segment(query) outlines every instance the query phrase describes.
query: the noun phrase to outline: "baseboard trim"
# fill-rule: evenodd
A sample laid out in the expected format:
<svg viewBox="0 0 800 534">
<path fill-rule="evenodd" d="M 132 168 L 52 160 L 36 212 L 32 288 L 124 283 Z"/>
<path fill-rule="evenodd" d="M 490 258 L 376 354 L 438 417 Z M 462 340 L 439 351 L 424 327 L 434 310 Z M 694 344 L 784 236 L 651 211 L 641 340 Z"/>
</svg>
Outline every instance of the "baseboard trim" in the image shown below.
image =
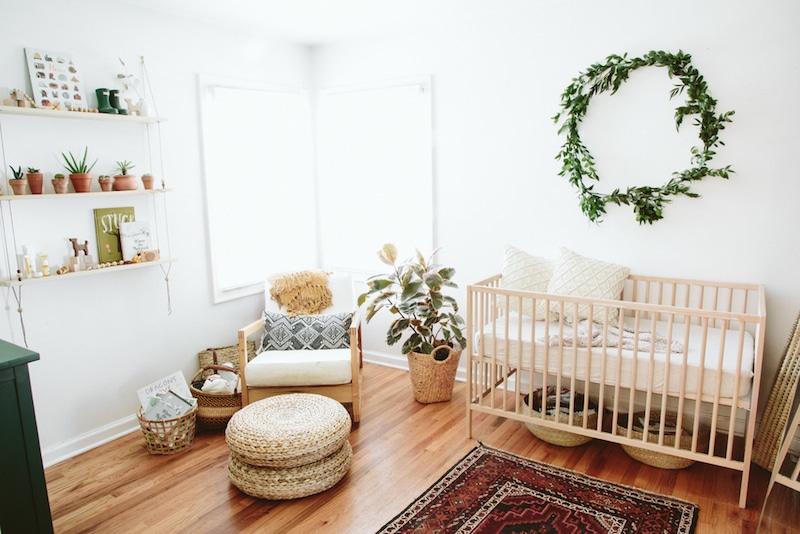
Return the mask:
<svg viewBox="0 0 800 534">
<path fill-rule="evenodd" d="M 138 419 L 134 416 L 129 416 L 88 432 L 54 446 L 42 449 L 42 460 L 45 468 L 58 463 L 126 435 L 139 429 Z"/>
</svg>

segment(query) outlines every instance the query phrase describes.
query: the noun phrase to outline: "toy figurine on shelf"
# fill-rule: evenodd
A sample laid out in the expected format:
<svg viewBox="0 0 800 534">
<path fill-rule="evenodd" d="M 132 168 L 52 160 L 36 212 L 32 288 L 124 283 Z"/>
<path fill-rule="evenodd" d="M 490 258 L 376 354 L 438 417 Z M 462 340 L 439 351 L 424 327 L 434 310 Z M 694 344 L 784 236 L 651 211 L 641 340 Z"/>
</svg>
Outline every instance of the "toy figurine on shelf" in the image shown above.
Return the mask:
<svg viewBox="0 0 800 534">
<path fill-rule="evenodd" d="M 70 263 L 69 270 L 72 272 L 82 271 L 81 266 L 80 252 L 84 252 L 83 261 L 83 270 L 88 270 L 92 268 L 94 262 L 91 255 L 89 254 L 88 241 L 84 241 L 84 244 L 79 244 L 77 238 L 71 238 L 68 240 L 72 243 L 74 255 L 75 256 L 70 258 Z"/>
</svg>

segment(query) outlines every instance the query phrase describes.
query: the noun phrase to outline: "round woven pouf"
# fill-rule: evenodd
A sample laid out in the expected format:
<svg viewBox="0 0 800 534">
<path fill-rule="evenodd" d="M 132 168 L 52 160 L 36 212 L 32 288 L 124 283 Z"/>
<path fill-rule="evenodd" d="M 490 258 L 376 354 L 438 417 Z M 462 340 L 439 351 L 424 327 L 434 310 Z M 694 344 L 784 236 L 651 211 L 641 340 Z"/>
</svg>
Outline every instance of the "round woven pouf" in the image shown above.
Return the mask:
<svg viewBox="0 0 800 534">
<path fill-rule="evenodd" d="M 322 492 L 332 487 L 343 478 L 352 463 L 352 449 L 348 441 L 339 450 L 327 457 L 313 463 L 297 467 L 283 469 L 255 466 L 246 463 L 235 453 L 230 454 L 228 463 L 229 479 L 239 489 L 250 496 L 273 500 L 284 500 L 301 498 Z"/>
<path fill-rule="evenodd" d="M 274 396 L 251 404 L 235 413 L 226 427 L 226 442 L 231 452 L 228 466 L 230 482 L 249 495 L 269 499 L 293 499 L 321 492 L 331 487 L 343 477 L 352 460 L 352 450 L 348 441 L 352 421 L 347 411 L 339 402 L 321 395 L 299 393 Z"/>
</svg>

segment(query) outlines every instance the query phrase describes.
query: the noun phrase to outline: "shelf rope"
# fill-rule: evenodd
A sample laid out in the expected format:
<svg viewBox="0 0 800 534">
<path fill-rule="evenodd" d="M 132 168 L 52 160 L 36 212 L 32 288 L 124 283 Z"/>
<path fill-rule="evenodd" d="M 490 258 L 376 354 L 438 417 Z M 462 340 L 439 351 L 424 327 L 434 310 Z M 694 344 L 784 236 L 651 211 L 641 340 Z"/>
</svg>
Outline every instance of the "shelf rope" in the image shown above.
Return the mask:
<svg viewBox="0 0 800 534">
<path fill-rule="evenodd" d="M 12 287 L 11 290 L 14 296 L 15 300 L 17 304 L 17 311 L 19 315 L 22 335 L 25 347 L 29 348 L 23 314 L 23 309 L 21 304 L 22 298 L 22 286 L 17 287 Z"/>
</svg>

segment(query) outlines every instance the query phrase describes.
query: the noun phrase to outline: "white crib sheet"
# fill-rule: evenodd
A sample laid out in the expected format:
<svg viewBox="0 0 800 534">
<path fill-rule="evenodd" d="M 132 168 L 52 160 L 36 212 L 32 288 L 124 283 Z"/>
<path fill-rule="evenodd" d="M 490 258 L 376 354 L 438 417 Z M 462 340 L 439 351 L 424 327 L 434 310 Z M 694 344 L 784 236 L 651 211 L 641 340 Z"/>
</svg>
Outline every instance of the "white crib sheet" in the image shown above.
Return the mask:
<svg viewBox="0 0 800 534">
<path fill-rule="evenodd" d="M 522 316 L 521 336 L 517 335 L 519 315 L 511 311 L 508 319 L 509 329 L 507 341 L 505 337 L 506 318 L 498 318 L 493 335 L 491 323 L 483 328 L 483 355 L 491 357 L 496 350 L 496 358 L 504 358 L 508 353 L 510 365 L 515 365 L 521 347 L 523 369 L 530 369 L 531 340 L 535 338 L 535 371 L 541 373 L 544 367 L 545 354 L 548 354 L 548 372 L 552 375 L 560 371 L 563 376 L 586 380 L 590 351 L 591 359 L 589 381 L 599 383 L 601 379 L 601 348 L 547 346 L 547 335 L 559 334 L 558 323 L 552 321 L 546 331 L 544 321 L 537 321 L 532 331 L 530 316 Z M 689 339 L 684 348 L 687 357 L 685 393 L 696 394 L 702 368 L 702 394 L 714 396 L 717 387 L 720 347 L 724 347 L 720 388 L 720 398 L 732 398 L 736 387 L 735 380 L 739 376 L 738 395 L 742 397 L 749 394 L 753 375 L 754 338 L 746 331 L 741 342 L 741 365 L 737 368 L 740 343 L 740 333 L 737 325 L 724 333 L 718 328 L 708 328 L 704 344 L 702 326 L 691 325 Z M 655 353 L 653 357 L 653 370 L 652 387 L 648 389 L 651 361 L 650 352 L 638 351 L 634 357 L 634 350 L 607 348 L 605 384 L 613 386 L 617 381 L 617 360 L 621 360 L 620 387 L 632 388 L 633 360 L 637 357 L 635 387 L 641 390 L 649 389 L 657 393 L 664 391 L 666 382 L 668 394 L 676 395 L 680 393 L 684 353 L 671 353 L 667 367 L 665 353 Z M 683 324 L 673 324 L 673 341 L 685 344 L 685 332 Z M 655 329 L 658 334 L 667 337 L 668 323 L 658 322 Z M 477 332 L 473 338 L 476 350 L 480 351 L 481 332 Z M 639 331 L 650 330 L 651 321 L 640 321 Z M 571 335 L 571 327 L 564 325 L 564 335 Z M 564 362 L 559 362 L 558 354 L 563 350 Z M 626 318 L 626 324 L 632 324 L 632 320 Z M 576 361 L 573 371 L 573 353 Z"/>
</svg>

